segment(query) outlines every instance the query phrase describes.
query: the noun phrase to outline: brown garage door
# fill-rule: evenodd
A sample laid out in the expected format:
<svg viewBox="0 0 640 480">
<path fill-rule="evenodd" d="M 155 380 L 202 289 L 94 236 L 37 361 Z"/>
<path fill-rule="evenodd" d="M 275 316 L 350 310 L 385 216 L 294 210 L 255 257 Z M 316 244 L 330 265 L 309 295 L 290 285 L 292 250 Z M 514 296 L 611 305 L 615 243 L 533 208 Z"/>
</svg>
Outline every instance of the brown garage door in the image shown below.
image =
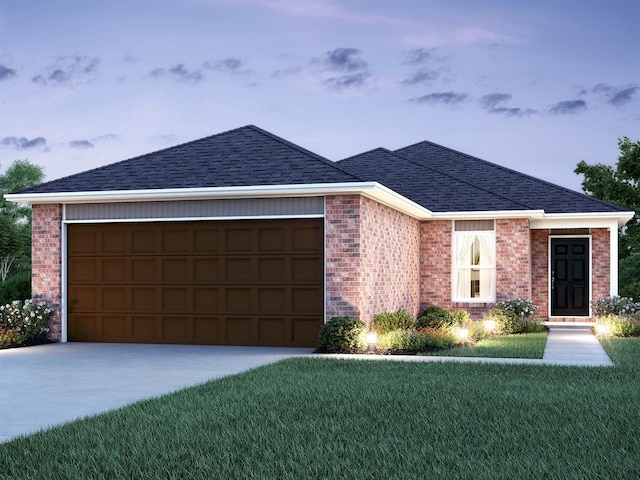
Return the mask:
<svg viewBox="0 0 640 480">
<path fill-rule="evenodd" d="M 94 224 L 68 224 L 67 274 L 68 282 L 68 340 L 74 341 L 293 346 L 315 346 L 323 317 L 323 222 L 322 219 L 222 221 Z"/>
</svg>

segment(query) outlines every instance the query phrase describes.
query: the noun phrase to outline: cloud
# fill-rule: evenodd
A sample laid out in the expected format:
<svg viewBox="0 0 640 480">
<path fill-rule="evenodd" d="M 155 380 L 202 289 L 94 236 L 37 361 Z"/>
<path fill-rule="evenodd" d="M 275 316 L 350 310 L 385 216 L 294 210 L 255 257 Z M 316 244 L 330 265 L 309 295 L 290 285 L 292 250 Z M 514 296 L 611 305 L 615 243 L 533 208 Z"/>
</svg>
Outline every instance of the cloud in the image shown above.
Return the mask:
<svg viewBox="0 0 640 480">
<path fill-rule="evenodd" d="M 243 74 L 250 73 L 251 70 L 243 69 L 244 63 L 242 60 L 236 57 L 223 58 L 225 59 L 212 60 L 208 61 L 203 64 L 203 68 L 205 69 L 234 74 Z"/>
<path fill-rule="evenodd" d="M 455 105 L 465 101 L 470 97 L 466 94 L 462 93 L 450 92 L 441 92 L 433 93 L 425 95 L 419 97 L 411 98 L 409 102 L 421 104 L 423 103 L 434 104 Z"/>
<path fill-rule="evenodd" d="M 413 48 L 409 53 L 407 63 L 411 65 L 418 65 L 426 63 L 429 60 L 434 60 L 434 53 L 436 50 L 436 48 L 427 49 L 423 48 Z"/>
<path fill-rule="evenodd" d="M 586 102 L 583 100 L 569 100 L 565 101 L 561 101 L 550 107 L 549 112 L 553 114 L 574 114 L 586 110 L 587 106 Z"/>
<path fill-rule="evenodd" d="M 87 140 L 75 140 L 68 142 L 68 145 L 73 148 L 84 149 L 90 148 L 94 148 L 94 144 L 91 141 Z"/>
<path fill-rule="evenodd" d="M 118 139 L 121 136 L 116 134 L 110 133 L 108 133 L 91 138 L 90 141 L 93 143 L 103 141 L 110 141 Z"/>
<path fill-rule="evenodd" d="M 189 71 L 183 64 L 177 64 L 167 69 L 163 68 L 156 68 L 150 72 L 150 75 L 155 78 L 162 78 L 166 77 L 171 78 L 177 81 L 188 83 L 196 83 L 203 80 L 204 76 L 200 70 Z"/>
<path fill-rule="evenodd" d="M 607 103 L 608 103 L 616 107 L 621 107 L 631 101 L 639 87 L 633 84 L 624 86 L 614 86 L 603 83 L 599 83 L 592 88 L 592 92 L 601 94 L 605 96 Z"/>
<path fill-rule="evenodd" d="M 16 70 L 13 69 L 6 66 L 2 64 L 0 64 L 0 81 L 9 79 L 16 76 Z"/>
<path fill-rule="evenodd" d="M 92 57 L 75 55 L 57 57 L 54 64 L 50 65 L 44 72 L 33 77 L 31 82 L 41 85 L 49 85 L 62 86 L 66 85 L 75 87 L 81 84 L 88 83 L 93 80 L 97 72 L 100 61 L 99 57 Z"/>
<path fill-rule="evenodd" d="M 369 74 L 366 72 L 359 72 L 359 73 L 326 78 L 322 83 L 329 89 L 340 92 L 349 89 L 355 89 L 364 87 L 368 85 Z"/>
<path fill-rule="evenodd" d="M 437 70 L 429 70 L 423 69 L 411 75 L 405 79 L 400 82 L 404 85 L 409 86 L 430 84 L 434 81 L 439 78 L 440 74 Z"/>
<path fill-rule="evenodd" d="M 360 50 L 353 48 L 338 48 L 326 52 L 322 57 L 314 59 L 313 62 L 322 66 L 327 70 L 337 72 L 352 72 L 360 70 L 365 70 L 368 66 L 367 62 L 360 58 Z"/>
<path fill-rule="evenodd" d="M 48 149 L 46 139 L 43 137 L 36 137 L 30 140 L 24 137 L 4 137 L 0 139 L 0 145 L 4 146 L 13 147 L 19 150 L 25 150 L 39 148 Z"/>
<path fill-rule="evenodd" d="M 276 70 L 272 72 L 271 77 L 272 78 L 279 78 L 289 76 L 296 75 L 301 72 L 302 69 L 299 67 L 290 67 L 292 68 L 288 68 Z"/>
<path fill-rule="evenodd" d="M 504 106 L 504 103 L 508 102 L 512 99 L 512 95 L 507 93 L 494 93 L 485 95 L 481 98 L 480 102 L 487 112 L 494 114 L 501 114 L 510 117 L 525 117 L 537 113 L 537 111 L 532 109 L 524 109 L 517 107 L 508 107 Z"/>
</svg>

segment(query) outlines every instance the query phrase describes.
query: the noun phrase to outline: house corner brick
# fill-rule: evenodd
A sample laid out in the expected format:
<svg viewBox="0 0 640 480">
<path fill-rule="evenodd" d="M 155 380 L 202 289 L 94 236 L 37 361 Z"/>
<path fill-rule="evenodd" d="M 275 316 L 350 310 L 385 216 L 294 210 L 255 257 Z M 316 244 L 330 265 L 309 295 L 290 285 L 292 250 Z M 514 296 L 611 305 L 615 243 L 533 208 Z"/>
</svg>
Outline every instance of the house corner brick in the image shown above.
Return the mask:
<svg viewBox="0 0 640 480">
<path fill-rule="evenodd" d="M 49 329 L 48 338 L 55 341 L 61 341 L 61 309 L 62 241 L 62 206 L 58 204 L 35 204 L 32 209 L 32 297 L 44 299 L 54 307 L 54 312 L 50 317 L 47 325 Z"/>
</svg>

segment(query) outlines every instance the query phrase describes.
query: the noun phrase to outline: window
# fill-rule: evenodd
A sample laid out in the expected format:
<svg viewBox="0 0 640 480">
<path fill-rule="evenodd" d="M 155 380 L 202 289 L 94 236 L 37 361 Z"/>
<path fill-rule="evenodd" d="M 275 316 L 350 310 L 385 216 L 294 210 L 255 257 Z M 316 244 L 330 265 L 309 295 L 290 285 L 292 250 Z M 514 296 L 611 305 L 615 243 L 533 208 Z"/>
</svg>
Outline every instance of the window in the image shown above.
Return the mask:
<svg viewBox="0 0 640 480">
<path fill-rule="evenodd" d="M 481 220 L 477 221 L 455 221 L 453 237 L 453 259 L 452 296 L 454 301 L 494 301 L 495 297 L 495 236 L 493 220 Z"/>
</svg>

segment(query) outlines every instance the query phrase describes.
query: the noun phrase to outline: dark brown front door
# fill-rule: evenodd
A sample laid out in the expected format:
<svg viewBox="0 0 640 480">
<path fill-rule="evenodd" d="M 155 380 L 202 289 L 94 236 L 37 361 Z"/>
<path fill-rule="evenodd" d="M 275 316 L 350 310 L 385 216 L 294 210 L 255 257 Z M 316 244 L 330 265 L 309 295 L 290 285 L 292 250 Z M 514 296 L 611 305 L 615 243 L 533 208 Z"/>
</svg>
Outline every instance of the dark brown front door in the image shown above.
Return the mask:
<svg viewBox="0 0 640 480">
<path fill-rule="evenodd" d="M 324 300 L 324 240 L 322 219 L 265 220 L 92 224 L 71 224 L 67 226 L 68 242 L 67 266 L 68 340 L 73 341 L 246 345 L 293 346 L 316 346 L 319 329 L 323 322 Z"/>
<path fill-rule="evenodd" d="M 589 316 L 589 287 L 590 283 L 589 254 L 589 238 L 551 238 L 551 316 Z"/>
</svg>

